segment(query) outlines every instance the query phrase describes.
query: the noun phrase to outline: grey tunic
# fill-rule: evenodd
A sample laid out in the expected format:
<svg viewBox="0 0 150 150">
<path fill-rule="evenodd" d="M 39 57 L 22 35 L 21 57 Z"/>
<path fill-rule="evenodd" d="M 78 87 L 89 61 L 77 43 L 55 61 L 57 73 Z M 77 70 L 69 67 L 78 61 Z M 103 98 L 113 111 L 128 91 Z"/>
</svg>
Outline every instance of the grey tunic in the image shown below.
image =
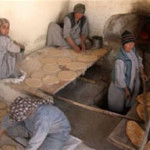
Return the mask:
<svg viewBox="0 0 150 150">
<path fill-rule="evenodd" d="M 126 87 L 125 78 L 125 72 L 126 68 L 124 63 L 123 61 L 118 59 L 118 60 L 115 61 L 115 69 L 116 75 L 115 82 L 111 82 L 108 93 L 108 106 L 109 110 L 110 110 L 121 113 L 127 106 L 127 108 L 132 106 L 135 103 L 136 97 L 139 91 L 140 85 L 139 72 L 139 68 L 144 66 L 142 64 L 142 59 L 141 57 L 137 58 L 132 50 L 130 53 L 127 53 L 128 56 L 131 61 L 132 65 L 131 72 L 131 76 L 129 88 L 131 92 L 131 99 L 125 99 L 125 93 L 123 89 L 124 88 Z"/>
<path fill-rule="evenodd" d="M 14 41 L 7 36 L 0 35 L 0 79 L 4 78 L 8 78 L 14 71 L 16 62 L 16 58 L 14 54 L 15 53 L 21 52 L 20 51 L 20 47 L 14 43 Z"/>
<path fill-rule="evenodd" d="M 72 29 L 71 26 L 71 22 L 69 18 L 67 17 L 65 17 L 64 22 L 64 28 L 62 29 L 58 24 L 54 23 L 50 23 L 49 27 L 48 28 L 47 45 L 48 46 L 55 46 L 70 47 L 70 46 L 65 39 L 68 37 L 71 37 L 77 45 L 80 45 L 81 43 L 81 37 L 80 32 L 83 35 L 87 36 L 88 34 L 88 23 L 87 18 L 82 28 L 82 32 L 80 26 L 81 21 L 75 23 L 75 25 Z"/>
</svg>

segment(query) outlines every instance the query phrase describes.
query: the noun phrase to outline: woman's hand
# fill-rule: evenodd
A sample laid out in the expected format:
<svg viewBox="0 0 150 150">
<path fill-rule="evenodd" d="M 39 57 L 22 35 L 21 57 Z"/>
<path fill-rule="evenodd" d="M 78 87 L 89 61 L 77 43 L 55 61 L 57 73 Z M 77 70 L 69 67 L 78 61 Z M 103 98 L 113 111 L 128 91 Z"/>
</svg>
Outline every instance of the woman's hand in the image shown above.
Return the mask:
<svg viewBox="0 0 150 150">
<path fill-rule="evenodd" d="M 82 51 L 85 51 L 86 49 L 86 47 L 84 43 L 81 44 Z"/>
<path fill-rule="evenodd" d="M 141 76 L 142 80 L 147 81 L 148 81 L 148 79 L 147 75 L 143 72 L 142 74 L 141 72 Z"/>
<path fill-rule="evenodd" d="M 125 88 L 125 97 L 126 99 L 130 99 L 131 95 L 130 96 L 130 92 L 126 86 Z"/>
</svg>

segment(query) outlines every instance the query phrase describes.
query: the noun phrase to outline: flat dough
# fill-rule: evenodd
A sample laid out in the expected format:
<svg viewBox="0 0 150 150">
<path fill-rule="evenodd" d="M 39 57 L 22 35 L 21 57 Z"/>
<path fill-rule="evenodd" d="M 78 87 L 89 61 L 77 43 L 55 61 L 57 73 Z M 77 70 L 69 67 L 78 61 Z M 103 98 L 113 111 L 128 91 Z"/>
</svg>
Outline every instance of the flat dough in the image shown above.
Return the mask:
<svg viewBox="0 0 150 150">
<path fill-rule="evenodd" d="M 21 66 L 22 70 L 23 70 L 27 73 L 29 74 L 39 70 L 40 69 L 42 65 L 39 60 L 28 57 L 22 62 Z"/>
<path fill-rule="evenodd" d="M 5 104 L 3 101 L 0 101 L 0 109 L 4 109 L 7 108 L 6 102 Z"/>
<path fill-rule="evenodd" d="M 139 147 L 140 147 L 140 146 L 142 143 L 142 141 L 144 137 L 144 130 L 134 121 L 127 121 L 126 129 L 126 133 L 128 137 L 132 143 L 133 144 Z"/>
<path fill-rule="evenodd" d="M 32 78 L 27 78 L 25 81 L 26 85 L 33 88 L 37 88 L 41 87 L 43 83 L 42 82 L 40 79 Z"/>
<path fill-rule="evenodd" d="M 42 70 L 40 70 L 31 74 L 31 78 L 35 78 L 40 79 L 44 77 L 45 76 Z"/>
<path fill-rule="evenodd" d="M 60 69 L 58 65 L 46 64 L 45 64 L 42 69 L 44 72 L 44 73 L 48 75 L 51 74 L 58 73 L 56 72 L 60 71 Z"/>
<path fill-rule="evenodd" d="M 77 60 L 79 61 L 86 62 L 93 62 L 97 60 L 97 56 L 93 55 L 80 55 L 82 56 L 78 56 Z"/>
<path fill-rule="evenodd" d="M 86 69 L 86 64 L 82 62 L 71 62 L 67 64 L 66 67 L 67 68 L 71 70 L 75 70 L 73 71 L 78 70 Z"/>
<path fill-rule="evenodd" d="M 51 85 L 58 84 L 59 83 L 59 79 L 55 76 L 51 76 L 49 75 L 43 78 L 43 83 L 47 85 Z"/>
<path fill-rule="evenodd" d="M 72 71 L 63 71 L 58 73 L 58 78 L 63 81 L 69 81 L 74 80 L 77 76 L 76 72 Z"/>
<path fill-rule="evenodd" d="M 49 50 L 48 53 L 49 56 L 54 57 L 59 57 L 64 55 L 64 51 L 60 50 L 55 50 L 57 49 L 53 50 L 55 49 L 51 50 Z"/>
<path fill-rule="evenodd" d="M 71 62 L 71 59 L 66 57 L 67 58 L 59 58 L 57 61 L 58 65 L 62 66 L 66 66 L 67 64 Z"/>
<path fill-rule="evenodd" d="M 48 57 L 50 58 L 45 57 L 43 58 L 41 58 L 40 61 L 42 64 L 52 64 L 53 65 L 57 63 L 57 59 L 56 58 L 52 58 Z"/>
<path fill-rule="evenodd" d="M 3 150 L 16 150 L 16 147 L 13 145 L 11 145 L 7 144 L 9 145 L 2 145 L 1 148 Z"/>
</svg>

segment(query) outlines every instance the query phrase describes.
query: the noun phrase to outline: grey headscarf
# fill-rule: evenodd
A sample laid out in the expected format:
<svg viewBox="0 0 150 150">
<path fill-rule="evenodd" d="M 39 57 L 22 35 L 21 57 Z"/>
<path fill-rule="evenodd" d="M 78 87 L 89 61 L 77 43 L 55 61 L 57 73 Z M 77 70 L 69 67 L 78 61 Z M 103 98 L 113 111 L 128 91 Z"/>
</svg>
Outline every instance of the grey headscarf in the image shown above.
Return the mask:
<svg viewBox="0 0 150 150">
<path fill-rule="evenodd" d="M 85 5 L 80 3 L 79 3 L 75 5 L 74 8 L 74 12 L 76 13 L 80 13 L 84 14 L 85 12 Z"/>
<path fill-rule="evenodd" d="M 0 18 L 0 28 L 4 23 L 8 23 L 9 25 L 9 21 L 5 18 Z"/>
<path fill-rule="evenodd" d="M 14 101 L 10 106 L 10 108 L 9 115 L 12 121 L 16 121 L 19 122 L 25 120 L 28 116 L 29 112 L 34 111 L 39 105 L 46 104 L 50 104 L 50 100 L 43 99 L 37 98 L 32 98 L 26 97 L 28 98 L 17 97 Z"/>
</svg>

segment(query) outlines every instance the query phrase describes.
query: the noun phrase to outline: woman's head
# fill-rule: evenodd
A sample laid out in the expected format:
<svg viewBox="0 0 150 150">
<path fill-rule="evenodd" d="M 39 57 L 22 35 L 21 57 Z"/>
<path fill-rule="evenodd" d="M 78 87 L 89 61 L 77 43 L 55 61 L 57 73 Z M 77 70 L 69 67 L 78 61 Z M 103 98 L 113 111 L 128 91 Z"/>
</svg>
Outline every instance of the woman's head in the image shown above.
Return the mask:
<svg viewBox="0 0 150 150">
<path fill-rule="evenodd" d="M 135 39 L 134 35 L 130 32 L 128 31 L 124 31 L 126 32 L 123 32 L 121 36 L 121 40 L 123 47 L 126 52 L 130 52 L 133 48 L 135 45 Z"/>
<path fill-rule="evenodd" d="M 79 3 L 74 6 L 74 11 L 76 20 L 77 20 L 81 19 L 84 15 L 85 11 L 85 5 Z"/>
<path fill-rule="evenodd" d="M 14 101 L 10 106 L 10 108 L 9 115 L 12 121 L 16 121 L 18 122 L 23 121 L 29 117 L 35 110 L 39 105 L 45 104 L 49 104 L 50 102 L 51 101 L 42 99 L 34 98 L 30 98 L 26 97 L 28 98 L 17 97 Z"/>
<path fill-rule="evenodd" d="M 9 31 L 9 25 L 10 25 L 8 20 L 4 18 L 0 18 L 0 34 L 4 35 L 8 35 Z"/>
</svg>

